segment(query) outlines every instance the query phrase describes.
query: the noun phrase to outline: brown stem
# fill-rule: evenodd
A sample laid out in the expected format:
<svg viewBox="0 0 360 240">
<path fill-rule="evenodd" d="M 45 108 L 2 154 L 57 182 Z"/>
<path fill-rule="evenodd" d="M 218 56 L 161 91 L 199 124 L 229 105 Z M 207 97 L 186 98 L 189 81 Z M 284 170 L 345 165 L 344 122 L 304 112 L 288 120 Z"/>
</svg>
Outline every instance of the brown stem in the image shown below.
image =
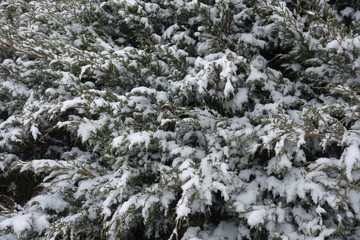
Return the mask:
<svg viewBox="0 0 360 240">
<path fill-rule="evenodd" d="M 305 136 L 315 136 L 326 137 L 326 134 L 316 133 L 305 133 Z M 334 138 L 340 141 L 343 139 L 340 138 L 335 136 L 331 136 L 329 137 Z"/>
<path fill-rule="evenodd" d="M 73 108 L 87 109 L 92 109 L 92 107 L 84 106 L 74 106 Z"/>
<path fill-rule="evenodd" d="M 311 133 L 305 133 L 304 136 L 306 137 L 313 136 L 326 137 L 326 134 L 318 133 L 313 133 L 309 132 Z M 342 141 L 342 138 L 331 135 L 330 137 L 333 138 L 338 139 L 336 140 Z M 275 138 L 271 141 L 274 142 L 275 142 L 279 140 L 281 138 L 279 137 Z"/>
<path fill-rule="evenodd" d="M 12 50 L 26 54 L 34 57 L 41 58 L 41 56 L 25 51 L 17 49 L 17 48 L 7 46 L 0 44 L 0 47 L 6 48 Z"/>
</svg>

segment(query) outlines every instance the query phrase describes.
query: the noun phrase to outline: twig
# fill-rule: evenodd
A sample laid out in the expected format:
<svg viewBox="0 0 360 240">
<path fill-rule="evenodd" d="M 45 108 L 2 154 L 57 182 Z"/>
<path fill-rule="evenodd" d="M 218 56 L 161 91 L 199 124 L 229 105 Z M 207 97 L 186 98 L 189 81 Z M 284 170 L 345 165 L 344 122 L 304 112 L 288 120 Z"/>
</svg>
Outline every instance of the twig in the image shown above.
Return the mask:
<svg viewBox="0 0 360 240">
<path fill-rule="evenodd" d="M 326 137 L 326 134 L 318 133 L 305 133 L 305 136 L 315 136 Z M 333 138 L 338 139 L 336 140 L 342 141 L 342 138 L 331 135 L 330 137 Z"/>
<path fill-rule="evenodd" d="M 84 106 L 75 106 L 72 108 L 76 108 L 87 109 L 92 109 L 92 107 Z"/>
<path fill-rule="evenodd" d="M 328 135 L 321 133 L 316 133 L 308 132 L 310 133 L 305 133 L 304 136 L 306 137 L 317 136 L 321 137 L 325 137 Z M 334 138 L 339 141 L 342 141 L 342 138 L 332 135 L 330 135 L 330 138 Z M 273 139 L 272 138 L 272 142 L 274 142 L 278 141 L 281 137 L 280 136 Z M 291 133 L 293 134 L 289 134 L 292 135 L 296 133 Z"/>
<path fill-rule="evenodd" d="M 41 56 L 25 51 L 17 49 L 17 48 L 7 46 L 0 44 L 0 47 L 6 48 L 12 50 L 26 54 L 34 57 L 41 58 Z"/>
</svg>

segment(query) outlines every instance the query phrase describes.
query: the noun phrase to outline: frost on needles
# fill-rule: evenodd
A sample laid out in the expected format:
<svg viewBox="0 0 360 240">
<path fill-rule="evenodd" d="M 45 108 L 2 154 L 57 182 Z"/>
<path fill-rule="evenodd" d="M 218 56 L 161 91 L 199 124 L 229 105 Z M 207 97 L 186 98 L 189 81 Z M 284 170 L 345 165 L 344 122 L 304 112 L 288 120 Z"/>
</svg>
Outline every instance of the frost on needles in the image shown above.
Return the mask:
<svg viewBox="0 0 360 240">
<path fill-rule="evenodd" d="M 360 5 L 357 1 L 293 0 L 280 1 L 262 0 L 76 0 L 56 1 L 2 0 L 0 6 L 0 237 L 7 240 L 92 239 L 196 240 L 277 239 L 299 240 L 326 239 L 360 239 L 360 231 Z"/>
</svg>

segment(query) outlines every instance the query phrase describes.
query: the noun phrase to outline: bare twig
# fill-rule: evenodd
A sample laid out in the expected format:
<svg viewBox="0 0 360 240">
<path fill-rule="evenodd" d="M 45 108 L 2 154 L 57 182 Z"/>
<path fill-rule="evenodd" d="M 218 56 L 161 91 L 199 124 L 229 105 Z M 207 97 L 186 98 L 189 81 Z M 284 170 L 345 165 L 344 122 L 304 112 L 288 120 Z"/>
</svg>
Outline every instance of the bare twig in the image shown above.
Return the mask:
<svg viewBox="0 0 360 240">
<path fill-rule="evenodd" d="M 21 50 L 20 50 L 16 48 L 7 46 L 0 44 L 0 47 L 6 48 L 11 50 L 23 53 L 34 57 L 41 58 L 41 56 L 37 55 L 36 54 Z"/>
<path fill-rule="evenodd" d="M 84 106 L 74 106 L 73 108 L 87 109 L 92 109 L 92 107 Z"/>
<path fill-rule="evenodd" d="M 318 133 L 305 133 L 305 136 L 315 136 L 326 137 L 326 134 Z M 333 138 L 338 139 L 336 140 L 342 141 L 342 138 L 335 136 L 332 135 L 329 137 Z"/>
<path fill-rule="evenodd" d="M 327 137 L 327 134 L 321 133 L 317 133 L 307 132 L 309 133 L 305 133 L 304 136 L 307 137 L 316 136 L 323 137 Z M 331 138 L 333 138 L 339 141 L 342 141 L 342 138 L 332 135 L 328 136 Z M 272 142 L 274 142 L 278 141 L 281 137 L 280 135 L 279 137 L 277 137 L 273 139 L 272 138 Z M 292 135 L 296 133 L 291 133 L 293 134 L 289 134 Z M 287 137 L 286 139 L 288 139 Z"/>
</svg>

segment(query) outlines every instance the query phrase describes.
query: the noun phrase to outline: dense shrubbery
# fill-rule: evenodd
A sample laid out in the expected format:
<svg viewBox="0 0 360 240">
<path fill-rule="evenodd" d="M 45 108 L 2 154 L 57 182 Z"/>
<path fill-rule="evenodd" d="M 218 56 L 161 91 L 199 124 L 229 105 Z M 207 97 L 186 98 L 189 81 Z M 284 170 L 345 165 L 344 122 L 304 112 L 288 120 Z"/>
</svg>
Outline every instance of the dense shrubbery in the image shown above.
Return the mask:
<svg viewBox="0 0 360 240">
<path fill-rule="evenodd" d="M 133 0 L 49 1 L 5 0 L 0 3 L 0 159 L 0 235 L 2 239 L 299 239 L 360 239 L 360 148 L 360 98 L 359 94 L 360 42 L 360 7 L 357 1 L 293 0 L 280 1 L 260 0 L 155 0 L 147 1 Z"/>
</svg>

